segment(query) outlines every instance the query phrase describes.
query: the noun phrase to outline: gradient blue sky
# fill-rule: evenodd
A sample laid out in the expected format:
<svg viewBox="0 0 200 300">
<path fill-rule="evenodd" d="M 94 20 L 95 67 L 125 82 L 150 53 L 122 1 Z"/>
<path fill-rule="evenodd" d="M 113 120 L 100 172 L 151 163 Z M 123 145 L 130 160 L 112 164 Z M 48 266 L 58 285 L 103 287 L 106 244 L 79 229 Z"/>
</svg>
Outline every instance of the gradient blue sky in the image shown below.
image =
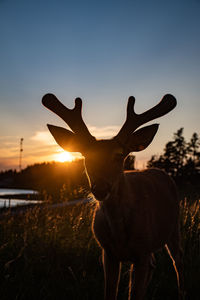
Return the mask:
<svg viewBox="0 0 200 300">
<path fill-rule="evenodd" d="M 40 161 L 52 159 L 52 155 L 59 150 L 47 132 L 46 123 L 64 125 L 60 120 L 41 105 L 41 97 L 48 92 L 55 93 L 67 106 L 72 107 L 74 102 L 74 98 L 78 96 L 83 99 L 83 115 L 92 132 L 99 137 L 110 137 L 117 132 L 124 121 L 128 96 L 132 95 L 136 96 L 136 110 L 138 114 L 156 104 L 164 94 L 171 93 L 177 98 L 178 106 L 174 111 L 159 120 L 160 128 L 151 146 L 146 150 L 136 155 L 142 164 L 152 155 L 161 153 L 164 146 L 172 137 L 174 132 L 181 127 L 185 128 L 185 136 L 188 140 L 194 132 L 200 133 L 199 113 L 200 105 L 200 0 L 170 0 L 166 1 L 136 0 L 89 1 L 33 0 L 0 0 L 0 137 L 0 146 L 1 150 L 0 169 L 17 167 L 18 163 L 19 138 L 24 137 L 24 149 L 23 166 Z"/>
</svg>

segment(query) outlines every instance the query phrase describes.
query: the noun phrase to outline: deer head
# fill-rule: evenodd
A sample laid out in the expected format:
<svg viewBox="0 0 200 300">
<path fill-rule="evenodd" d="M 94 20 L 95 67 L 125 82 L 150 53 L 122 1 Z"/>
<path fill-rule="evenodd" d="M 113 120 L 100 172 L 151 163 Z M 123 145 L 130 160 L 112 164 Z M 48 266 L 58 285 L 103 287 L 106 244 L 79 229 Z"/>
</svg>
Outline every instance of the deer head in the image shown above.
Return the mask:
<svg viewBox="0 0 200 300">
<path fill-rule="evenodd" d="M 150 121 L 166 114 L 176 106 L 176 99 L 170 94 L 165 95 L 157 105 L 141 114 L 136 114 L 134 110 L 135 98 L 131 96 L 128 100 L 127 111 L 127 117 L 125 122 L 118 134 L 114 138 L 106 140 L 98 140 L 93 136 L 90 133 L 82 118 L 81 109 L 82 111 L 82 101 L 79 97 L 75 99 L 75 106 L 73 109 L 69 109 L 62 104 L 53 94 L 46 94 L 42 100 L 43 105 L 55 113 L 60 117 L 68 124 L 72 131 L 56 126 L 47 124 L 48 128 L 58 144 L 65 150 L 73 152 L 80 152 L 85 158 L 85 164 L 88 173 L 92 191 L 97 200 L 104 200 L 108 198 L 115 184 L 123 173 L 123 163 L 126 156 L 131 152 L 144 150 L 152 141 L 158 129 L 158 124 L 150 125 L 137 130 L 138 127 Z"/>
</svg>

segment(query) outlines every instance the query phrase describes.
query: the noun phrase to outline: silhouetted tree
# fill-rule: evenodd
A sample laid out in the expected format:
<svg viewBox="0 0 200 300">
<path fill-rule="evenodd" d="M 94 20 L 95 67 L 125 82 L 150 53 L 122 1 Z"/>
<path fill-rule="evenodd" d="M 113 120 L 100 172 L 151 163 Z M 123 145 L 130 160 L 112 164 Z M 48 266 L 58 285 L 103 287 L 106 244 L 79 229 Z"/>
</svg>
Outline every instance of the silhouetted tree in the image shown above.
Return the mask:
<svg viewBox="0 0 200 300">
<path fill-rule="evenodd" d="M 193 133 L 193 134 L 189 143 L 187 143 L 187 162 L 185 165 L 185 171 L 186 171 L 188 176 L 193 176 L 198 174 L 200 165 L 200 153 L 199 149 L 200 145 L 200 140 L 197 133 Z"/>
<path fill-rule="evenodd" d="M 200 145 L 200 140 L 197 133 L 193 133 L 192 137 L 189 143 L 188 144 L 187 149 L 188 153 L 193 161 L 194 161 L 196 165 L 199 165 L 200 161 L 200 153 L 199 149 Z"/>
<path fill-rule="evenodd" d="M 198 168 L 200 165 L 199 161 L 200 159 L 200 154 L 199 150 L 200 142 L 197 133 L 193 133 L 191 140 L 187 143 L 183 135 L 183 128 L 180 128 L 175 134 L 174 132 L 173 140 L 167 143 L 164 149 L 164 153 L 162 155 L 158 156 L 153 155 L 147 164 L 148 167 L 155 167 L 163 169 L 169 174 L 175 178 L 186 177 L 198 174 Z"/>
</svg>

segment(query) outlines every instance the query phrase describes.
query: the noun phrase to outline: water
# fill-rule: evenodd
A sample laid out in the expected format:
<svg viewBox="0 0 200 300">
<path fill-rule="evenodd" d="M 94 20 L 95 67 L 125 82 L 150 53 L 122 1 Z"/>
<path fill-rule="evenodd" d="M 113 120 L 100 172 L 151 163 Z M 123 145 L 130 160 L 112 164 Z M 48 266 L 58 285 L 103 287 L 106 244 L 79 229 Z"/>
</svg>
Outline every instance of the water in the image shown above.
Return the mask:
<svg viewBox="0 0 200 300">
<path fill-rule="evenodd" d="M 37 194 L 37 191 L 32 190 L 18 189 L 10 189 L 0 188 L 0 196 L 5 195 L 10 195 L 25 194 L 35 194 L 33 193 Z"/>
<path fill-rule="evenodd" d="M 17 195 L 22 194 L 37 194 L 37 191 L 32 190 L 16 189 L 8 189 L 0 188 L 0 196 L 7 195 L 13 195 L 13 199 L 12 197 L 6 198 L 0 198 L 0 208 L 5 207 L 12 207 L 20 205 L 24 205 L 40 203 L 42 201 L 34 200 L 25 200 L 17 199 Z"/>
</svg>

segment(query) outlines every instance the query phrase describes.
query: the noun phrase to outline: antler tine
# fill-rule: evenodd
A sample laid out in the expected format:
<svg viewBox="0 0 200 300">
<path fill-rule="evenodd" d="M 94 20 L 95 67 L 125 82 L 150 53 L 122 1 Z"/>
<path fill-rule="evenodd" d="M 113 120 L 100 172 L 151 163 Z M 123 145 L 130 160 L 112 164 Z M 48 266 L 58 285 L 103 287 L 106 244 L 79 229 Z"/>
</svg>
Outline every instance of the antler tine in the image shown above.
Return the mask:
<svg viewBox="0 0 200 300">
<path fill-rule="evenodd" d="M 82 101 L 80 98 L 76 98 L 75 101 L 75 106 L 73 109 L 69 109 L 62 104 L 56 97 L 55 95 L 51 94 L 47 94 L 43 96 L 42 101 L 43 105 L 49 109 L 60 117 L 67 123 L 74 133 L 76 133 L 82 136 L 92 137 L 92 136 L 89 131 L 82 118 Z"/>
<path fill-rule="evenodd" d="M 172 110 L 176 105 L 176 99 L 173 95 L 169 94 L 166 94 L 158 104 L 152 108 L 141 114 L 136 114 L 134 110 L 135 99 L 133 96 L 129 97 L 128 101 L 127 110 L 127 118 L 123 126 L 119 132 L 116 137 L 122 141 L 126 141 L 126 140 L 130 134 L 134 132 L 138 127 L 152 120 L 162 116 L 166 114 Z"/>
</svg>

